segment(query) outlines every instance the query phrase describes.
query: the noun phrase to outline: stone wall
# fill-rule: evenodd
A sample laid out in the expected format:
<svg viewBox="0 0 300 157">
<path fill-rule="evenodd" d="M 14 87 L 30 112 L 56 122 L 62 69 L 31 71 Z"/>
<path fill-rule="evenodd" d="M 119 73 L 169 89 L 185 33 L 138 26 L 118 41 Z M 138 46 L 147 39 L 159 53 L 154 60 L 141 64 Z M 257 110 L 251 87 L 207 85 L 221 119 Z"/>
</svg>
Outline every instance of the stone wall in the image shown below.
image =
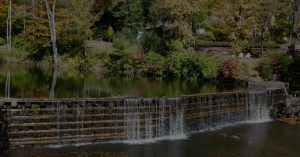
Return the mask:
<svg viewBox="0 0 300 157">
<path fill-rule="evenodd" d="M 4 150 L 8 148 L 8 140 L 6 123 L 4 119 L 4 114 L 1 109 L 0 107 L 0 153 Z"/>
<path fill-rule="evenodd" d="M 257 120 L 268 119 L 270 108 L 276 104 L 285 103 L 284 91 L 280 89 L 268 89 L 270 90 L 252 91 L 245 91 L 199 95 L 194 95 L 174 97 L 150 98 L 118 98 L 96 99 L 63 99 L 59 100 L 29 99 L 6 99 L 0 100 L 1 111 L 7 127 L 6 133 L 9 140 L 9 144 L 10 148 L 46 145 L 69 144 L 73 144 L 108 141 L 134 140 L 150 140 L 167 136 L 179 136 L 188 132 L 204 130 L 220 126 L 229 125 Z"/>
</svg>

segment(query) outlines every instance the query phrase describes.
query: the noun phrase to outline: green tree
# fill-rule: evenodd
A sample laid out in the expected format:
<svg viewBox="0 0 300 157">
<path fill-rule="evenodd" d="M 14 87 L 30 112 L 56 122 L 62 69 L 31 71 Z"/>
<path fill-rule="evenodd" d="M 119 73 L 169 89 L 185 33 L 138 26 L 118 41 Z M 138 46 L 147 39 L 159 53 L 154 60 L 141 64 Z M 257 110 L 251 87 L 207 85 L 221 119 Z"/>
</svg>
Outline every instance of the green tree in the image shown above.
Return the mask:
<svg viewBox="0 0 300 157">
<path fill-rule="evenodd" d="M 93 34 L 91 28 L 97 19 L 99 15 L 100 14 L 96 11 L 95 13 L 93 9 L 95 0 L 69 0 L 71 1 L 67 1 L 61 2 L 61 5 L 65 7 L 65 9 L 62 9 L 60 13 L 61 15 L 65 15 L 59 19 L 60 23 L 60 29 L 58 33 L 59 35 L 58 39 L 60 44 L 60 49 L 61 47 L 64 52 L 70 52 L 74 51 L 78 53 L 79 52 L 83 52 L 84 48 L 84 41 L 90 38 Z"/>
<path fill-rule="evenodd" d="M 108 39 L 109 37 L 109 41 L 110 43 L 112 36 L 113 38 L 114 31 L 112 27 L 113 26 L 109 26 L 106 33 L 107 33 Z"/>
<path fill-rule="evenodd" d="M 298 12 L 300 4 L 300 1 L 298 0 L 290 0 L 289 3 L 290 1 L 290 6 L 291 12 L 289 17 L 290 23 L 290 38 L 288 46 L 289 48 L 290 53 L 294 53 L 295 45 L 295 39 L 297 39 L 297 28 Z"/>
<path fill-rule="evenodd" d="M 199 13 L 201 8 L 200 6 L 204 3 L 204 0 L 196 0 L 192 1 L 188 0 L 154 0 L 153 4 L 151 5 L 150 12 L 152 18 L 155 24 L 156 23 L 162 23 L 163 31 L 164 29 L 164 34 L 173 34 L 178 37 L 183 38 L 190 38 L 193 36 L 192 33 L 192 25 L 193 17 Z"/>
<path fill-rule="evenodd" d="M 134 38 L 137 34 L 139 30 L 140 31 L 143 29 L 144 25 L 144 19 L 143 12 L 142 1 L 140 0 L 127 0 L 125 1 L 121 0 L 117 0 L 114 5 L 114 7 L 112 11 L 113 16 L 118 22 L 120 26 L 120 29 L 124 30 L 129 33 L 128 35 L 130 36 L 131 34 Z"/>
</svg>

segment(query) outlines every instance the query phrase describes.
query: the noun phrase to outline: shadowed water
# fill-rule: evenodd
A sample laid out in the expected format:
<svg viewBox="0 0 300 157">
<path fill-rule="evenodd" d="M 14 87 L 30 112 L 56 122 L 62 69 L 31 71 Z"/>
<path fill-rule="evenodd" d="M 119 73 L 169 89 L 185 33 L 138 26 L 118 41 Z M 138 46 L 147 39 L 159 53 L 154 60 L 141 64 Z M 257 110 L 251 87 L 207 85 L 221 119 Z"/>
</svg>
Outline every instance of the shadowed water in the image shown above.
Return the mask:
<svg viewBox="0 0 300 157">
<path fill-rule="evenodd" d="M 198 156 L 212 157 L 280 157 L 284 156 L 289 157 L 298 157 L 300 154 L 300 126 L 296 125 L 292 126 L 277 122 L 267 122 L 269 123 L 253 124 L 245 124 L 214 131 L 190 134 L 187 139 L 179 140 L 165 140 L 154 143 L 133 145 L 125 143 L 111 143 L 73 147 L 51 148 L 38 148 L 23 150 L 18 150 L 5 153 L 1 156 L 6 157 L 67 157 L 71 156 L 76 157 L 200 157 Z"/>
</svg>

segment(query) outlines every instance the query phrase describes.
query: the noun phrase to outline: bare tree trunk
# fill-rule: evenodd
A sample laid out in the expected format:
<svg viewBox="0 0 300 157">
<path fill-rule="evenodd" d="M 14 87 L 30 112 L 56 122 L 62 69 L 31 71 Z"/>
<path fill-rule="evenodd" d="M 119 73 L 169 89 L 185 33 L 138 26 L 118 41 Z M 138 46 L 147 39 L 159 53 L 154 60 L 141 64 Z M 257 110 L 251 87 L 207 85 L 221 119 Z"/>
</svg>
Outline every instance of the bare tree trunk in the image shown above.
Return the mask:
<svg viewBox="0 0 300 157">
<path fill-rule="evenodd" d="M 57 71 L 55 67 L 52 71 L 52 79 L 51 86 L 49 94 L 49 98 L 52 99 L 54 99 L 55 95 L 55 90 L 57 79 Z"/>
<path fill-rule="evenodd" d="M 26 0 L 23 0 L 23 35 L 25 35 L 26 27 L 26 15 L 25 17 L 26 11 Z"/>
<path fill-rule="evenodd" d="M 53 55 L 53 63 L 56 64 L 57 62 L 58 55 L 57 40 L 56 34 L 55 17 L 55 12 L 56 4 L 56 0 L 53 0 L 52 9 L 51 9 L 47 0 L 44 0 L 46 7 L 48 19 L 48 21 L 50 32 L 51 40 Z"/>
<path fill-rule="evenodd" d="M 8 12 L 7 21 L 7 47 L 9 52 L 11 53 L 12 49 L 12 0 L 9 0 Z"/>
<path fill-rule="evenodd" d="M 293 54 L 295 49 L 295 41 L 297 38 L 297 26 L 296 22 L 297 24 L 298 14 L 299 4 L 299 0 L 290 0 L 291 13 L 290 16 L 290 23 L 291 27 L 290 25 L 291 32 L 289 41 L 288 46 L 290 55 L 291 54 Z"/>
<path fill-rule="evenodd" d="M 261 29 L 261 35 L 260 39 L 261 49 L 261 57 L 262 57 L 264 50 L 264 39 L 265 41 L 264 37 L 265 39 L 264 34 L 264 27 L 262 24 Z"/>
<path fill-rule="evenodd" d="M 243 2 L 244 1 L 240 0 L 239 13 L 239 19 L 238 26 L 240 29 L 243 23 Z"/>
</svg>

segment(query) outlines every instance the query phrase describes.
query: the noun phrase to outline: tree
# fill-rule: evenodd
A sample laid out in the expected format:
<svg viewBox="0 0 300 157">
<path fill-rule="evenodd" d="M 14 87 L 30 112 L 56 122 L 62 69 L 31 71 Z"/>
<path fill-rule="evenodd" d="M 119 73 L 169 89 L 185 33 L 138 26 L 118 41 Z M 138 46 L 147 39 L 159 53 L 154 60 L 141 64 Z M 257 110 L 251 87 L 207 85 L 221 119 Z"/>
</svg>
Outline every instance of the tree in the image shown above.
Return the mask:
<svg viewBox="0 0 300 157">
<path fill-rule="evenodd" d="M 127 36 L 133 36 L 137 35 L 138 31 L 140 31 L 142 30 L 144 26 L 144 22 L 143 9 L 141 0 L 125 0 L 127 1 L 121 0 L 116 0 L 111 11 L 112 11 L 113 16 L 120 30 L 122 30 L 128 32 Z"/>
<path fill-rule="evenodd" d="M 54 1 L 50 0 L 52 1 L 52 6 L 50 9 L 50 2 L 49 4 L 48 0 L 44 0 L 44 1 L 46 8 L 47 13 L 48 21 L 50 32 L 51 41 L 52 45 L 53 59 L 53 63 L 55 64 L 57 63 L 58 53 L 57 43 L 56 28 L 55 17 L 56 1 L 58 0 L 52 0 Z"/>
<path fill-rule="evenodd" d="M 6 0 L 0 0 L 0 39 L 2 40 L 1 43 L 1 44 L 5 44 L 3 43 L 7 44 L 7 38 L 6 40 L 7 36 L 7 7 L 8 9 L 6 2 Z"/>
<path fill-rule="evenodd" d="M 11 54 L 12 46 L 12 0 L 9 0 L 8 12 L 7 21 L 7 44 L 8 50 Z"/>
<path fill-rule="evenodd" d="M 261 50 L 261 54 L 263 54 L 264 50 L 265 34 L 267 30 L 268 26 L 270 26 L 271 22 L 271 19 L 274 14 L 274 9 L 276 9 L 272 7 L 272 1 L 275 1 L 273 0 L 258 0 L 253 2 L 256 9 L 255 8 L 253 14 L 255 17 L 255 24 L 256 22 L 259 26 L 260 30 L 260 38 Z"/>
<path fill-rule="evenodd" d="M 68 1 L 65 1 L 60 3 L 61 7 L 58 13 L 62 15 L 62 16 L 57 18 L 58 22 L 59 22 L 60 28 L 58 31 L 58 41 L 61 49 L 65 52 L 71 52 L 73 51 L 82 52 L 84 43 L 84 41 L 90 38 L 93 34 L 91 28 L 99 16 L 99 15 L 98 11 L 94 11 L 93 6 L 94 8 L 94 0 L 72 0 Z M 87 55 L 86 53 L 85 56 Z"/>
<path fill-rule="evenodd" d="M 290 25 L 290 37 L 288 45 L 289 51 L 292 55 L 294 53 L 295 45 L 295 43 L 294 43 L 297 38 L 297 27 L 298 13 L 300 2 L 299 0 L 289 0 L 290 4 L 290 8 L 291 12 L 289 17 Z"/>
<path fill-rule="evenodd" d="M 152 18 L 154 23 L 162 23 L 164 31 L 164 33 L 173 34 L 181 38 L 191 38 L 192 36 L 192 20 L 194 16 L 198 13 L 199 13 L 201 7 L 200 6 L 205 2 L 202 0 L 196 0 L 192 1 L 188 0 L 154 0 L 153 4 L 151 5 L 150 12 Z"/>
<path fill-rule="evenodd" d="M 112 37 L 113 37 L 114 31 L 112 27 L 113 26 L 109 26 L 107 30 L 107 35 L 109 39 L 109 43 L 110 42 Z"/>
</svg>

